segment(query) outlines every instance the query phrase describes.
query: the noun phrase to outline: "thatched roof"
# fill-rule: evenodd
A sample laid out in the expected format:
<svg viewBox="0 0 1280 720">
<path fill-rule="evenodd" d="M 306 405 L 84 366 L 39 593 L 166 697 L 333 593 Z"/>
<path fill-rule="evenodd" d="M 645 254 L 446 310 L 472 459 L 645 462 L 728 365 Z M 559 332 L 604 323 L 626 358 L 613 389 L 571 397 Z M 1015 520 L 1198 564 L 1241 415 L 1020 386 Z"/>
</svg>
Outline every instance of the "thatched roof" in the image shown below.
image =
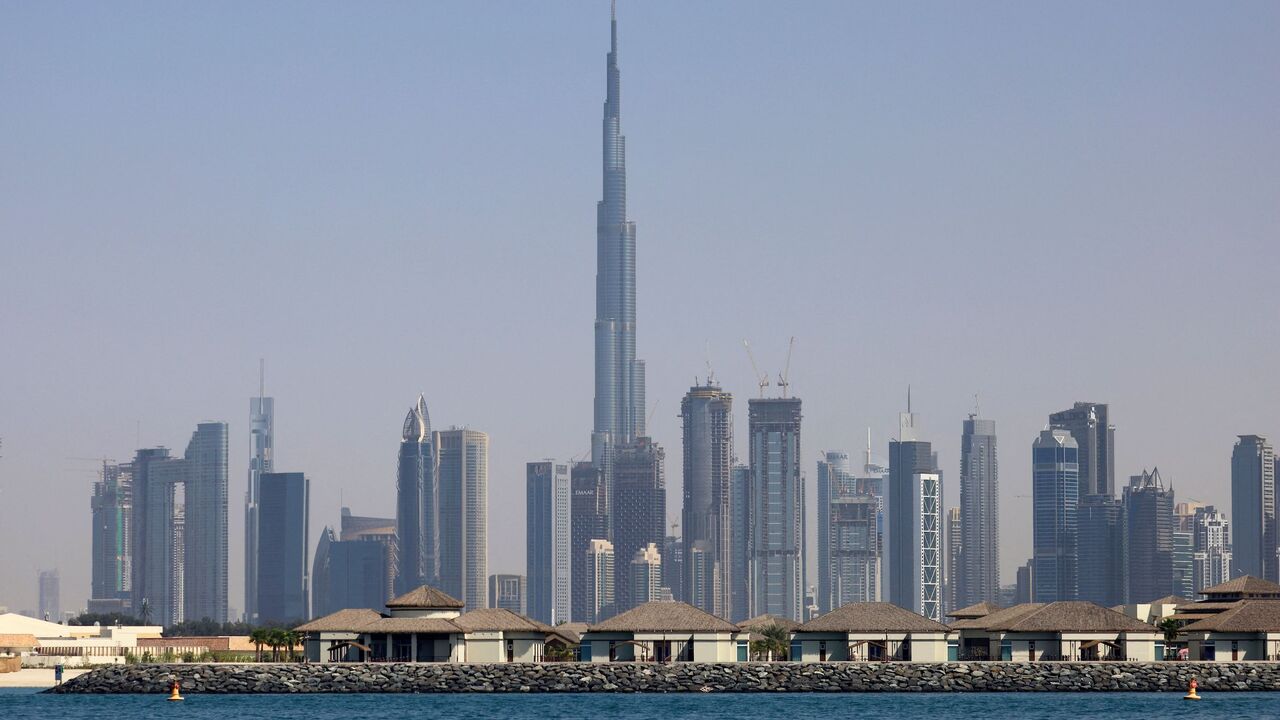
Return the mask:
<svg viewBox="0 0 1280 720">
<path fill-rule="evenodd" d="M 450 621 L 468 632 L 491 632 L 495 631 L 543 633 L 554 632 L 551 627 L 503 608 L 475 609 Z"/>
<path fill-rule="evenodd" d="M 1280 601 L 1272 600 L 1243 600 L 1231 608 L 1192 623 L 1183 628 L 1183 632 L 1237 632 L 1241 633 L 1260 632 L 1280 632 Z"/>
<path fill-rule="evenodd" d="M 948 617 L 959 619 L 972 619 L 986 616 L 1003 609 L 1001 606 L 991 602 L 983 601 L 948 613 Z"/>
<path fill-rule="evenodd" d="M 316 619 L 295 628 L 298 632 L 358 632 L 366 626 L 377 620 L 382 619 L 382 615 L 370 609 L 344 609 Z"/>
<path fill-rule="evenodd" d="M 1259 598 L 1272 597 L 1280 598 L 1280 585 L 1263 579 L 1247 575 L 1243 575 L 1215 586 L 1202 590 L 1201 594 L 1209 597 L 1222 595 Z"/>
<path fill-rule="evenodd" d="M 435 588 L 423 585 L 389 601 L 385 607 L 399 609 L 403 608 L 412 609 L 460 609 L 466 606 L 463 602 Z"/>
<path fill-rule="evenodd" d="M 551 632 L 561 637 L 567 644 L 576 645 L 581 642 L 581 636 L 588 631 L 588 624 L 577 622 L 566 622 L 552 627 Z"/>
<path fill-rule="evenodd" d="M 653 601 L 645 603 L 588 628 L 590 632 L 738 632 L 740 627 L 683 602 Z"/>
<path fill-rule="evenodd" d="M 1158 632 L 1156 627 L 1120 612 L 1085 601 L 1059 601 L 1048 603 L 1027 603 L 1017 605 L 981 618 L 954 623 L 952 628 L 1014 632 Z"/>
<path fill-rule="evenodd" d="M 803 624 L 794 620 L 765 613 L 741 622 L 737 624 L 744 629 L 760 630 L 773 625 L 781 626 L 789 631 L 794 631 Z"/>
<path fill-rule="evenodd" d="M 1148 604 L 1153 605 L 1173 605 L 1175 607 L 1192 603 L 1191 600 L 1174 595 L 1171 595 L 1150 601 Z"/>
<path fill-rule="evenodd" d="M 847 604 L 801 625 L 797 632 L 842 632 L 847 633 L 862 632 L 948 632 L 947 626 L 887 602 L 863 602 Z"/>
</svg>

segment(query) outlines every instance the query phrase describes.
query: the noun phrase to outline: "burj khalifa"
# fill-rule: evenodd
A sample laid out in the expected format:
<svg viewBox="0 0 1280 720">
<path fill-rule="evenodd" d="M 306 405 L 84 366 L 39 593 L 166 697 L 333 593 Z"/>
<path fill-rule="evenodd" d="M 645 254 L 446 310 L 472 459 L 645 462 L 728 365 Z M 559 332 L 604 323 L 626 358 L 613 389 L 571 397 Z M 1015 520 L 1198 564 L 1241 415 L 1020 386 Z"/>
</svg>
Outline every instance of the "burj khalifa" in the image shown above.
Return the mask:
<svg viewBox="0 0 1280 720">
<path fill-rule="evenodd" d="M 603 115 L 603 197 L 597 207 L 597 263 L 596 286 L 594 429 L 592 436 L 592 459 L 594 465 L 610 478 L 613 450 L 645 434 L 645 374 L 643 361 L 636 359 L 636 223 L 627 220 L 625 142 L 620 125 L 620 74 L 617 61 L 616 1 L 611 11 L 611 47 L 607 57 L 607 92 Z"/>
</svg>

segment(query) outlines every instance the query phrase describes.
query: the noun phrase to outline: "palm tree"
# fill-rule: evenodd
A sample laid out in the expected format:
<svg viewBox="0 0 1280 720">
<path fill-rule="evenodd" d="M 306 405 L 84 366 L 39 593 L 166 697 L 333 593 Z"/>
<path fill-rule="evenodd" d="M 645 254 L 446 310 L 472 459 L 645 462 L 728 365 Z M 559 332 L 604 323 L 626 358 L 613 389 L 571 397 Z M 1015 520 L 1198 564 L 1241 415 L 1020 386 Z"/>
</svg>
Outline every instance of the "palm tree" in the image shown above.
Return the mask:
<svg viewBox="0 0 1280 720">
<path fill-rule="evenodd" d="M 768 660 L 786 660 L 788 654 L 791 634 L 788 629 L 775 623 L 758 629 L 759 633 L 763 636 L 763 640 L 759 641 L 759 647 L 764 653 Z"/>
<path fill-rule="evenodd" d="M 295 648 L 300 644 L 302 637 L 300 633 L 291 629 L 283 631 L 283 638 L 288 649 L 288 660 L 291 662 L 295 660 Z"/>
<path fill-rule="evenodd" d="M 1167 617 L 1159 621 L 1157 626 L 1163 633 L 1165 644 L 1165 655 L 1167 659 L 1171 654 L 1176 652 L 1172 646 L 1177 640 L 1181 629 L 1181 625 L 1178 621 L 1171 617 Z"/>
<path fill-rule="evenodd" d="M 140 605 L 140 615 L 143 625 L 149 625 L 151 609 L 149 601 L 147 598 L 143 598 Z"/>
<path fill-rule="evenodd" d="M 267 641 L 267 635 L 266 630 L 258 628 L 251 631 L 249 635 L 249 639 L 255 646 L 255 662 L 262 662 L 262 647 Z"/>
</svg>

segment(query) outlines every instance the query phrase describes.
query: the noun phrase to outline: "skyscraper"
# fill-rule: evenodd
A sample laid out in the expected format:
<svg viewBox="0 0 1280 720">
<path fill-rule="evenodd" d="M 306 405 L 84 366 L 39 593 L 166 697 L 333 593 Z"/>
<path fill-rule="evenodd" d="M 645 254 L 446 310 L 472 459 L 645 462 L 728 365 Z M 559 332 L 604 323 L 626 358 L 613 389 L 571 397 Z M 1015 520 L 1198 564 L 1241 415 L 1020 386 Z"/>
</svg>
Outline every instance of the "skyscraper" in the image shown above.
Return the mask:
<svg viewBox="0 0 1280 720">
<path fill-rule="evenodd" d="M 683 487 L 682 532 L 684 554 L 684 590 L 688 603 L 721 618 L 731 609 L 729 590 L 731 586 L 731 509 L 730 482 L 734 460 L 733 445 L 732 396 L 709 379 L 707 384 L 692 387 L 682 401 L 681 410 L 683 433 Z"/>
<path fill-rule="evenodd" d="M 631 585 L 630 596 L 634 605 L 640 605 L 644 603 L 659 600 L 662 596 L 662 558 L 656 543 L 649 543 L 643 548 L 636 551 L 629 564 L 629 574 L 627 580 Z"/>
<path fill-rule="evenodd" d="M 1174 495 L 1172 489 L 1165 488 L 1157 468 L 1131 477 L 1129 484 L 1124 490 L 1123 504 L 1124 508 L 1126 603 L 1143 603 L 1174 594 L 1174 577 L 1173 554 L 1174 550 L 1173 525 Z"/>
<path fill-rule="evenodd" d="M 829 527 L 828 536 L 826 594 L 819 591 L 817 600 L 820 614 L 853 602 L 874 602 L 880 600 L 880 537 L 877 520 L 879 501 L 874 495 L 850 493 L 833 498 L 828 504 Z M 822 606 L 824 599 L 827 604 L 826 611 Z"/>
<path fill-rule="evenodd" d="M 184 615 L 192 619 L 210 619 L 224 623 L 228 618 L 228 425 L 219 422 L 199 424 L 188 445 L 184 458 L 186 466 L 185 491 L 185 541 L 183 552 L 186 571 L 184 585 Z"/>
<path fill-rule="evenodd" d="M 280 473 L 270 472 L 259 475 L 258 532 L 259 552 L 256 565 L 258 572 L 256 607 L 261 624 L 284 624 L 310 618 L 309 511 L 310 482 L 303 473 Z"/>
<path fill-rule="evenodd" d="M 853 485 L 853 478 L 849 470 L 849 456 L 846 452 L 833 451 L 824 453 L 823 459 L 817 462 L 816 488 L 817 494 L 817 561 L 818 565 L 817 604 L 821 613 L 829 612 L 833 607 L 831 603 L 832 589 L 832 572 L 830 551 L 831 547 L 830 536 L 832 522 L 831 511 L 831 500 L 844 495 L 844 487 Z"/>
<path fill-rule="evenodd" d="M 95 483 L 91 506 L 92 519 L 91 562 L 91 606 L 96 599 L 121 609 L 127 605 L 131 590 L 132 468 L 130 464 L 120 465 L 104 461 L 100 480 Z"/>
<path fill-rule="evenodd" d="M 908 401 L 908 411 L 899 416 L 899 439 L 889 442 L 890 464 L 885 500 L 885 566 L 889 602 L 940 622 L 942 618 L 941 599 L 942 545 L 940 508 L 942 493 L 942 478 L 930 443 L 916 440 L 915 416 Z"/>
<path fill-rule="evenodd" d="M 634 441 L 615 447 L 613 466 L 613 499 L 609 507 L 615 518 L 611 524 L 615 557 L 628 559 L 615 564 L 615 611 L 621 613 L 637 604 L 631 595 L 629 559 L 652 543 L 660 543 L 665 536 L 666 511 L 665 454 L 662 448 L 647 437 L 638 437 Z"/>
<path fill-rule="evenodd" d="M 438 476 L 438 511 L 436 515 L 438 526 L 439 588 L 464 602 L 467 610 L 487 607 L 488 552 L 487 535 L 488 501 L 488 437 L 485 433 L 468 429 L 452 428 L 436 434 L 439 451 Z"/>
<path fill-rule="evenodd" d="M 257 585 L 259 573 L 256 565 L 259 554 L 259 512 L 260 490 L 259 480 L 262 473 L 273 472 L 274 398 L 265 396 L 265 375 L 264 362 L 260 360 L 260 395 L 250 399 L 250 455 L 245 502 L 244 530 L 245 534 L 245 573 L 244 586 L 245 618 L 250 622 L 258 622 L 257 600 L 259 596 Z"/>
<path fill-rule="evenodd" d="M 516 574 L 494 574 L 489 576 L 488 583 L 488 607 L 505 609 L 520 615 L 527 615 L 527 585 L 525 576 Z"/>
<path fill-rule="evenodd" d="M 1091 495 L 1115 496 L 1114 465 L 1114 426 L 1109 424 L 1108 405 L 1088 402 L 1076 402 L 1071 409 L 1052 413 L 1049 417 L 1050 427 L 1068 430 L 1078 445 L 1079 464 L 1078 478 L 1079 486 L 1077 497 L 1082 499 Z"/>
<path fill-rule="evenodd" d="M 1231 510 L 1234 536 L 1232 544 L 1233 561 L 1232 576 L 1247 574 L 1274 582 L 1280 580 L 1280 569 L 1277 565 L 1277 524 L 1275 478 L 1275 462 L 1272 447 L 1266 438 L 1256 435 L 1241 435 L 1233 450 L 1231 465 L 1232 495 Z"/>
<path fill-rule="evenodd" d="M 611 15 L 611 44 L 607 59 L 607 90 L 603 116 L 603 194 L 597 208 L 597 267 L 596 282 L 594 430 L 592 437 L 592 459 L 610 483 L 613 448 L 645 434 L 644 391 L 644 363 L 636 359 L 636 224 L 627 220 L 625 141 L 620 127 L 621 94 L 616 13 Z"/>
<path fill-rule="evenodd" d="M 589 568 L 590 586 L 588 601 L 590 618 L 589 622 L 596 623 L 614 615 L 615 591 L 615 555 L 613 545 L 605 539 L 592 539 L 587 550 L 587 564 Z"/>
<path fill-rule="evenodd" d="M 396 593 L 406 593 L 424 584 L 439 585 L 439 514 L 437 508 L 439 485 L 440 454 L 439 439 L 431 430 L 428 410 L 424 396 L 420 395 L 415 405 L 411 407 L 404 421 L 398 459 L 396 523 L 399 566 L 397 570 Z"/>
<path fill-rule="evenodd" d="M 607 492 L 602 471 L 591 462 L 577 462 L 571 468 L 571 552 L 572 621 L 577 622 L 594 622 L 595 610 L 592 604 L 593 590 L 592 571 L 588 554 L 593 540 L 603 539 L 608 527 Z"/>
<path fill-rule="evenodd" d="M 664 584 L 671 592 L 673 600 L 687 602 L 683 584 L 684 572 L 684 550 L 682 538 L 675 535 L 667 535 L 661 547 L 662 566 L 662 572 Z"/>
<path fill-rule="evenodd" d="M 318 545 L 312 578 L 313 598 L 313 616 L 320 617 L 342 609 L 365 608 L 381 612 L 394 593 L 396 532 L 394 519 L 353 516 L 345 506 L 342 510 L 341 536 L 336 536 L 331 528 L 326 528 Z"/>
<path fill-rule="evenodd" d="M 1230 571 L 1232 560 L 1230 525 L 1227 517 L 1213 506 L 1204 506 L 1196 509 L 1193 518 L 1192 528 L 1193 540 L 1193 590 L 1197 595 L 1205 588 L 1226 582 L 1231 576 Z"/>
<path fill-rule="evenodd" d="M 1078 599 L 1078 534 L 1079 448 L 1071 432 L 1061 429 L 1043 430 L 1033 444 L 1033 551 L 1034 555 L 1033 594 L 1036 602 L 1049 602 Z"/>
<path fill-rule="evenodd" d="M 946 590 L 944 594 L 944 614 L 965 606 L 960 603 L 958 593 L 960 581 L 960 577 L 963 573 L 961 557 L 963 553 L 962 534 L 962 522 L 961 509 L 957 507 L 952 507 L 947 510 L 945 517 L 946 573 Z"/>
<path fill-rule="evenodd" d="M 52 622 L 61 622 L 60 585 L 60 579 L 58 569 L 51 570 L 40 570 L 38 576 L 38 595 L 39 607 L 38 612 L 41 619 Z"/>
<path fill-rule="evenodd" d="M 752 509 L 751 472 L 749 466 L 736 465 L 732 469 L 730 483 L 730 559 L 729 576 L 731 580 L 729 591 L 729 610 L 726 617 L 736 620 L 748 619 L 756 615 L 752 611 L 752 570 L 751 555 Z"/>
<path fill-rule="evenodd" d="M 170 527 L 172 511 L 172 490 L 160 481 L 158 467 L 170 459 L 169 449 L 165 448 L 138 449 L 131 464 L 133 475 L 132 487 L 133 503 L 131 542 L 131 607 L 138 617 L 145 621 L 163 623 L 164 618 L 157 610 L 157 603 L 169 598 L 165 579 L 172 568 L 168 560 L 170 544 Z"/>
<path fill-rule="evenodd" d="M 1077 573 L 1078 599 L 1109 607 L 1125 603 L 1124 581 L 1125 563 L 1122 503 L 1115 497 L 1103 495 L 1093 495 L 1080 500 L 1077 510 Z"/>
<path fill-rule="evenodd" d="M 570 619 L 571 577 L 571 483 L 569 465 L 551 460 L 526 463 L 526 549 L 527 603 L 529 617 L 553 625 Z"/>
<path fill-rule="evenodd" d="M 751 484 L 751 522 L 752 614 L 765 613 L 804 622 L 805 561 L 805 486 L 800 464 L 801 438 L 801 399 L 785 398 L 753 398 L 748 401 Z"/>
<path fill-rule="evenodd" d="M 982 602 L 995 603 L 998 599 L 1000 585 L 999 562 L 999 508 L 997 446 L 994 420 L 978 419 L 975 413 L 963 422 L 961 445 L 960 502 L 960 553 L 954 579 L 956 586 L 954 600 L 959 608 Z"/>
</svg>

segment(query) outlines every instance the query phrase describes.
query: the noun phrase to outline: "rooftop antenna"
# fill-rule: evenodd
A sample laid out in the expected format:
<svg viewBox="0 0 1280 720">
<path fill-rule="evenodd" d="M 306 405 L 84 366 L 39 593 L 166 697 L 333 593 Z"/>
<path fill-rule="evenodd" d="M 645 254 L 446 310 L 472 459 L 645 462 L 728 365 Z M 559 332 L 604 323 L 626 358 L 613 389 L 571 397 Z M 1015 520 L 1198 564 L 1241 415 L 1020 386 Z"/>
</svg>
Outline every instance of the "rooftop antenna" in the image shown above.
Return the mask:
<svg viewBox="0 0 1280 720">
<path fill-rule="evenodd" d="M 911 386 L 909 383 L 907 393 L 907 412 L 909 415 L 912 411 L 911 394 Z"/>
<path fill-rule="evenodd" d="M 871 447 L 872 443 L 871 434 L 871 427 L 867 426 L 867 439 L 865 452 L 864 471 L 872 465 L 871 455 L 872 451 Z"/>
<path fill-rule="evenodd" d="M 768 373 L 761 373 L 755 359 L 748 340 L 744 338 L 743 343 L 749 357 L 754 372 L 756 376 L 759 389 L 759 397 L 763 399 L 765 390 L 769 383 Z"/>
<path fill-rule="evenodd" d="M 260 357 L 260 390 L 259 397 L 265 397 L 265 359 Z"/>
<path fill-rule="evenodd" d="M 974 397 L 974 413 L 970 416 L 972 420 L 974 418 L 980 417 L 980 401 L 979 394 L 975 392 Z"/>
<path fill-rule="evenodd" d="M 779 376 L 778 383 L 781 389 L 781 393 L 783 398 L 787 397 L 789 385 L 789 368 L 796 337 L 792 336 L 789 341 L 789 345 L 783 372 Z"/>
<path fill-rule="evenodd" d="M 710 358 L 710 343 L 708 338 L 705 342 L 705 350 L 704 355 L 707 372 L 707 385 L 712 385 L 714 382 L 714 374 Z"/>
</svg>

